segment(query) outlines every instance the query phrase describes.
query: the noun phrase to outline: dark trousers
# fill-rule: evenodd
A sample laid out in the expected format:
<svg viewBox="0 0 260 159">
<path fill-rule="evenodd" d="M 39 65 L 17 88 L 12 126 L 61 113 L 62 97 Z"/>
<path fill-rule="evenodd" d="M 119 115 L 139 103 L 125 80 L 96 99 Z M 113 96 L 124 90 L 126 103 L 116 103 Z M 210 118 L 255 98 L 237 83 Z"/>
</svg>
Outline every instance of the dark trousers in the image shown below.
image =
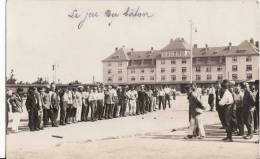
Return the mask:
<svg viewBox="0 0 260 159">
<path fill-rule="evenodd" d="M 225 123 L 226 127 L 224 128 L 226 128 L 227 138 L 232 139 L 233 124 L 232 120 L 233 110 L 232 105 L 226 105 L 224 109 L 225 109 Z"/>
<path fill-rule="evenodd" d="M 98 119 L 102 119 L 103 117 L 103 100 L 97 100 L 97 117 Z"/>
<path fill-rule="evenodd" d="M 138 101 L 139 105 L 139 110 L 141 111 L 138 111 L 142 114 L 146 113 L 145 112 L 145 101 L 144 100 L 140 100 Z"/>
<path fill-rule="evenodd" d="M 121 104 L 120 116 L 125 116 L 126 111 L 127 101 L 125 100 L 123 100 L 119 103 Z"/>
<path fill-rule="evenodd" d="M 208 103 L 210 106 L 210 107 L 211 112 L 214 108 L 214 95 L 213 94 L 209 94 L 208 99 Z"/>
<path fill-rule="evenodd" d="M 6 111 L 6 134 L 7 132 L 8 125 L 9 119 L 9 114 L 7 110 Z"/>
<path fill-rule="evenodd" d="M 52 122 L 52 126 L 57 126 L 57 124 L 58 126 L 57 121 L 59 110 L 57 108 L 53 108 L 51 109 L 52 113 L 52 120 L 51 118 Z"/>
<path fill-rule="evenodd" d="M 66 109 L 66 113 L 65 122 L 68 123 L 66 124 L 71 123 L 72 111 L 72 104 L 68 104 Z"/>
<path fill-rule="evenodd" d="M 28 112 L 29 118 L 29 123 L 28 124 L 31 131 L 33 131 L 37 129 L 38 127 L 38 122 L 39 124 L 38 118 L 39 120 L 38 115 L 38 110 L 36 109 L 32 109 Z"/>
<path fill-rule="evenodd" d="M 66 123 L 66 116 L 68 104 L 65 102 L 64 101 L 61 105 L 60 112 L 60 123 L 61 125 L 65 125 Z"/>
<path fill-rule="evenodd" d="M 114 111 L 112 113 L 112 117 L 114 117 L 115 118 L 117 114 L 116 114 L 118 110 L 118 103 L 115 103 L 112 111 Z"/>
<path fill-rule="evenodd" d="M 46 126 L 48 125 L 49 119 L 51 119 L 52 114 L 51 109 L 43 109 L 43 125 Z"/>
<path fill-rule="evenodd" d="M 236 110 L 237 124 L 237 125 L 239 132 L 240 135 L 244 135 L 244 130 L 243 115 L 243 108 L 242 107 L 238 107 Z"/>
<path fill-rule="evenodd" d="M 253 111 L 249 111 L 251 110 L 247 108 L 244 108 L 243 113 L 243 118 L 244 124 L 245 124 L 248 131 L 248 135 L 252 135 L 253 123 Z"/>
<path fill-rule="evenodd" d="M 257 110 L 255 109 L 253 113 L 254 125 L 254 130 L 256 130 L 260 127 L 258 126 L 259 124 L 259 118 Z"/>
<path fill-rule="evenodd" d="M 217 106 L 218 115 L 221 123 L 223 127 L 226 127 L 225 116 L 225 107 L 221 106 Z"/>
<path fill-rule="evenodd" d="M 105 113 L 105 118 L 108 118 L 106 119 L 111 118 L 112 118 L 112 113 L 114 108 L 114 104 L 106 104 Z"/>
<path fill-rule="evenodd" d="M 164 110 L 166 106 L 165 105 L 165 96 L 159 96 L 159 109 L 161 109 L 161 104 L 163 107 Z"/>
<path fill-rule="evenodd" d="M 81 120 L 83 121 L 87 121 L 88 117 L 89 109 L 89 104 L 86 104 L 82 106 Z"/>
<path fill-rule="evenodd" d="M 91 114 L 91 119 L 92 121 L 96 120 L 96 116 L 97 106 L 97 101 L 90 101 L 89 104 L 90 104 Z"/>
<path fill-rule="evenodd" d="M 169 93 L 168 95 L 167 93 L 165 96 L 165 105 L 164 109 L 166 109 L 166 105 L 168 101 L 169 108 L 171 108 L 170 97 Z"/>
</svg>

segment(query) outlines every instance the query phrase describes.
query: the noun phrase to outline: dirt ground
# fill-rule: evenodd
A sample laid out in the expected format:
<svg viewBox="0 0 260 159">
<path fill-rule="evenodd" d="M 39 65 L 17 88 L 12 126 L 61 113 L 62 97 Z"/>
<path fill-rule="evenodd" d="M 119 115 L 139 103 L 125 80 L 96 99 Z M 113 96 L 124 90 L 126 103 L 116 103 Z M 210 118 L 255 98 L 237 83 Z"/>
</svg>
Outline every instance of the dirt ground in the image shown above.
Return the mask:
<svg viewBox="0 0 260 159">
<path fill-rule="evenodd" d="M 185 96 L 182 96 L 173 101 L 173 107 L 164 111 L 157 111 L 145 115 L 139 116 L 120 118 L 95 122 L 82 122 L 65 126 L 61 126 L 57 128 L 48 128 L 42 131 L 34 132 L 30 132 L 26 127 L 27 121 L 25 117 L 21 125 L 21 132 L 7 135 L 7 158 L 20 159 L 43 159 L 47 158 L 70 159 L 78 158 L 97 159 L 171 159 L 258 159 L 259 144 L 255 144 L 259 136 L 254 134 L 254 138 L 250 140 L 245 140 L 238 136 L 234 136 L 234 142 L 230 143 L 222 142 L 221 139 L 225 137 L 225 131 L 220 128 L 217 112 L 210 112 L 206 111 L 204 114 L 204 120 L 206 132 L 206 138 L 202 140 L 196 139 L 188 140 L 182 139 L 187 135 L 188 117 L 188 104 Z M 173 129 L 177 130 L 172 132 Z"/>
</svg>

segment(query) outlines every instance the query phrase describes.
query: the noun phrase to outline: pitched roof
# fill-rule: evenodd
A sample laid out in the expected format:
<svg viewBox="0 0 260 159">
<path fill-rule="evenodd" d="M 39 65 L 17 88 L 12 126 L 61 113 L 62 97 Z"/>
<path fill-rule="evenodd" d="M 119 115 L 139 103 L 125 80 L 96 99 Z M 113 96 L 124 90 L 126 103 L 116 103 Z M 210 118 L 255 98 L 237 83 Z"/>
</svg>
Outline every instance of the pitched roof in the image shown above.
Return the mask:
<svg viewBox="0 0 260 159">
<path fill-rule="evenodd" d="M 176 38 L 175 40 L 171 39 L 169 43 L 170 44 L 167 44 L 164 48 L 160 49 L 163 51 L 178 50 L 190 50 L 190 45 L 182 38 Z"/>
<path fill-rule="evenodd" d="M 152 59 L 156 58 L 157 55 L 161 53 L 160 52 L 159 50 L 155 50 L 151 51 L 152 50 L 148 51 L 138 51 L 128 52 L 127 54 L 129 58 L 129 59 L 133 60 L 144 59 Z"/>
<path fill-rule="evenodd" d="M 250 43 L 246 40 L 245 40 L 237 46 L 232 46 L 214 47 L 202 48 L 193 48 L 193 56 L 196 57 L 207 57 L 222 56 L 226 56 L 243 55 L 255 55 L 259 54 L 259 52 L 255 46 L 256 45 L 254 45 Z"/>
<path fill-rule="evenodd" d="M 105 59 L 104 58 L 103 62 L 114 61 L 120 61 L 129 60 L 128 56 L 126 55 L 127 49 L 126 49 L 123 47 L 119 49 L 116 49 L 114 53 L 109 56 Z"/>
</svg>

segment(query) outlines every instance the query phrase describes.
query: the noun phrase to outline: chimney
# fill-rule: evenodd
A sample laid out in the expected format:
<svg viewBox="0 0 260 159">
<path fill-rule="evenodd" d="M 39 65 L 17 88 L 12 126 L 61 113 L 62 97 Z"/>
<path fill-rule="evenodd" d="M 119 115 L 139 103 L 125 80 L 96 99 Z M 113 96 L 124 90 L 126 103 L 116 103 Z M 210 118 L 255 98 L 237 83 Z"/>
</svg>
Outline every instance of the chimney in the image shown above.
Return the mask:
<svg viewBox="0 0 260 159">
<path fill-rule="evenodd" d="M 205 44 L 205 48 L 208 49 L 208 44 Z"/>
<path fill-rule="evenodd" d="M 131 48 L 131 52 L 135 51 L 133 50 L 135 49 Z"/>
<path fill-rule="evenodd" d="M 230 41 L 229 44 L 228 49 L 231 50 L 232 44 Z"/>
<path fill-rule="evenodd" d="M 115 51 L 118 51 L 118 47 L 115 47 Z"/>
<path fill-rule="evenodd" d="M 170 43 L 171 43 L 175 40 L 172 39 L 170 39 Z"/>
<path fill-rule="evenodd" d="M 255 45 L 259 50 L 259 41 L 255 41 Z"/>
<path fill-rule="evenodd" d="M 151 47 L 151 51 L 153 51 L 153 47 Z"/>
<path fill-rule="evenodd" d="M 197 44 L 194 44 L 193 48 L 197 48 Z"/>
<path fill-rule="evenodd" d="M 252 37 L 250 40 L 250 43 L 254 45 L 254 39 Z"/>
</svg>

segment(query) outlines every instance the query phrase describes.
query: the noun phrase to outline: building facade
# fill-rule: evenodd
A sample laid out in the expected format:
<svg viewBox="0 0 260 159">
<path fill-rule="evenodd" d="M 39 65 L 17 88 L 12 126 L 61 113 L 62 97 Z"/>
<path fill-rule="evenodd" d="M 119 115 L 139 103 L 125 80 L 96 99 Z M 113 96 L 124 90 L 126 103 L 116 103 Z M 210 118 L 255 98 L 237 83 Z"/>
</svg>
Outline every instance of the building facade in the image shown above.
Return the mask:
<svg viewBox="0 0 260 159">
<path fill-rule="evenodd" d="M 146 51 L 135 51 L 132 49 L 126 49 L 125 47 L 119 48 L 121 49 L 116 48 L 114 53 L 102 61 L 103 63 L 103 82 L 106 84 L 115 84 L 119 85 L 130 84 L 164 84 L 175 85 L 188 84 L 191 78 L 190 76 L 192 72 L 192 80 L 202 84 L 208 84 L 227 79 L 237 81 L 250 81 L 259 79 L 259 43 L 254 41 L 253 39 L 243 41 L 238 46 L 233 46 L 231 42 L 227 46 L 217 47 L 209 47 L 206 43 L 205 47 L 199 48 L 195 44 L 192 49 L 192 69 L 190 70 L 191 62 L 190 58 L 191 48 L 189 44 L 182 38 L 178 38 L 174 40 L 172 38 L 166 46 L 159 50 L 155 50 L 152 48 Z"/>
</svg>

